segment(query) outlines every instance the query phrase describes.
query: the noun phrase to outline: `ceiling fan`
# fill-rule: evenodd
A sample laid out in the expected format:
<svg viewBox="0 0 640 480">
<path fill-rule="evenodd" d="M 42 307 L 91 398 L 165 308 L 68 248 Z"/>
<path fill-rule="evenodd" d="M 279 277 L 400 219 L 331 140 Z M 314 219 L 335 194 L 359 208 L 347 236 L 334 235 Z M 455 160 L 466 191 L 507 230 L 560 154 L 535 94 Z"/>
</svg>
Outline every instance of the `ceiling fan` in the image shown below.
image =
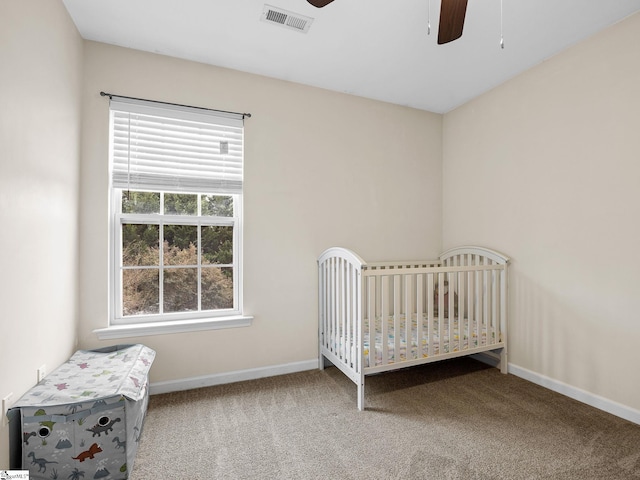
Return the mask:
<svg viewBox="0 0 640 480">
<path fill-rule="evenodd" d="M 460 38 L 462 34 L 468 0 L 442 0 L 441 5 L 440 18 L 438 34 L 438 44 L 444 44 Z M 315 7 L 322 8 L 335 0 L 306 0 Z"/>
</svg>

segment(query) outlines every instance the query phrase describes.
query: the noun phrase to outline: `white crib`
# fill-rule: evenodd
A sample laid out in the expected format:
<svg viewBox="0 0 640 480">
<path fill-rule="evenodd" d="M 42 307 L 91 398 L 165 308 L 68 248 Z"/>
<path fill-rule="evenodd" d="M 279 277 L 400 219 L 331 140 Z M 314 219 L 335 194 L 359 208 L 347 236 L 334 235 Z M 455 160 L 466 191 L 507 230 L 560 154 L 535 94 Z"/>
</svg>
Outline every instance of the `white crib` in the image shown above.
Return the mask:
<svg viewBox="0 0 640 480">
<path fill-rule="evenodd" d="M 357 409 L 364 410 L 364 378 L 369 375 L 461 356 L 485 353 L 495 358 L 502 373 L 507 373 L 507 270 L 509 258 L 498 252 L 480 247 L 469 246 L 450 249 L 433 261 L 388 262 L 368 263 L 348 249 L 337 247 L 327 249 L 319 258 L 319 368 L 323 369 L 327 359 L 357 384 Z"/>
</svg>

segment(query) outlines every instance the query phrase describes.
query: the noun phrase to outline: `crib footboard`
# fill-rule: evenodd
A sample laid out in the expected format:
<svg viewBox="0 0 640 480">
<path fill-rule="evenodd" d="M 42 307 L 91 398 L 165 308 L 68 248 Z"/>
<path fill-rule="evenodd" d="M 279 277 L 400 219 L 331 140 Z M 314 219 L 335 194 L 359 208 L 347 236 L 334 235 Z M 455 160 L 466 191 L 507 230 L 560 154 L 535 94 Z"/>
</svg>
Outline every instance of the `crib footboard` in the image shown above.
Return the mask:
<svg viewBox="0 0 640 480">
<path fill-rule="evenodd" d="M 319 368 L 323 370 L 325 359 L 328 360 L 358 385 L 358 409 L 364 409 L 364 373 L 362 367 L 362 319 L 361 298 L 362 292 L 361 275 L 364 262 L 358 255 L 344 248 L 335 247 L 325 251 L 318 259 L 319 271 Z"/>
</svg>

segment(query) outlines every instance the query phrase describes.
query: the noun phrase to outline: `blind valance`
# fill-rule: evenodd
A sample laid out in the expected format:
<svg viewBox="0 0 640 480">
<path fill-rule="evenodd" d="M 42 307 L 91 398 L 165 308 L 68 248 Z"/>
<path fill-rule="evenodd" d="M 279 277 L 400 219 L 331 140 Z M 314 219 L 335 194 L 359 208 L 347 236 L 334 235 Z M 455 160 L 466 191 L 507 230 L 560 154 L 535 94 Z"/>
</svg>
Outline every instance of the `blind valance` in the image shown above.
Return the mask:
<svg viewBox="0 0 640 480">
<path fill-rule="evenodd" d="M 117 188 L 168 191 L 236 194 L 242 192 L 243 170 L 243 122 L 242 115 L 133 99 L 111 98 L 110 103 L 110 113 L 111 129 L 110 150 L 113 186 Z"/>
</svg>

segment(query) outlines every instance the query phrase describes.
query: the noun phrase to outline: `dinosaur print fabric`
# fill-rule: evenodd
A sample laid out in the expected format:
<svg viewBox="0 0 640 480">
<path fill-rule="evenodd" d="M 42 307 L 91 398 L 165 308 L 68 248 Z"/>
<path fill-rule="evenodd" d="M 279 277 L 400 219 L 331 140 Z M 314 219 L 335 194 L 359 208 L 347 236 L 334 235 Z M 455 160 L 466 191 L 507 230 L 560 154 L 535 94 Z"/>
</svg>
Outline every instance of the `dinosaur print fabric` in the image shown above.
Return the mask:
<svg viewBox="0 0 640 480">
<path fill-rule="evenodd" d="M 132 468 L 148 402 L 148 373 L 156 353 L 145 345 L 119 345 L 97 350 L 80 350 L 16 402 L 8 414 L 10 421 L 11 467 L 29 470 L 31 479 L 127 479 Z"/>
</svg>

